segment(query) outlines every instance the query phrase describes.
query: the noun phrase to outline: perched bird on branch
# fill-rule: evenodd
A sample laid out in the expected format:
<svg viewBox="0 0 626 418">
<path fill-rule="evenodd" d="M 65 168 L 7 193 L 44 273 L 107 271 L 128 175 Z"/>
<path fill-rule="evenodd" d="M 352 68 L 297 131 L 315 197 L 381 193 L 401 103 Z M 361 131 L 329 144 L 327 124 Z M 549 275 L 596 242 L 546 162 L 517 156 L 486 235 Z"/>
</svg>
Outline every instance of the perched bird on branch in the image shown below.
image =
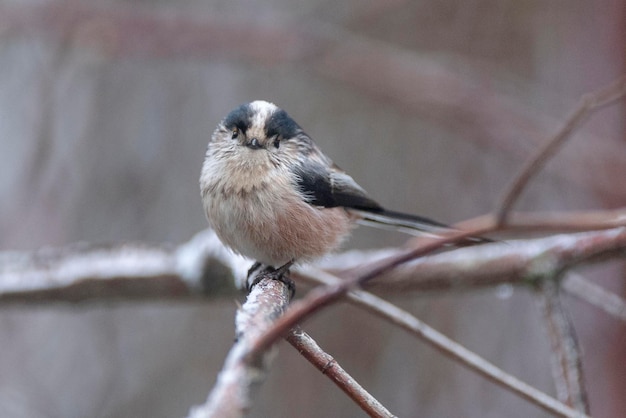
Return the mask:
<svg viewBox="0 0 626 418">
<path fill-rule="evenodd" d="M 424 217 L 387 210 L 374 200 L 347 174 L 332 162 L 303 130 L 285 111 L 266 101 L 255 101 L 236 108 L 219 123 L 208 145 L 200 179 L 203 204 L 209 223 L 223 243 L 234 251 L 266 265 L 286 271 L 293 262 L 312 260 L 336 249 L 347 236 L 355 222 L 399 230 L 403 232 L 437 234 L 451 230 L 447 225 Z M 481 238 L 468 238 L 466 244 L 487 241 Z"/>
</svg>

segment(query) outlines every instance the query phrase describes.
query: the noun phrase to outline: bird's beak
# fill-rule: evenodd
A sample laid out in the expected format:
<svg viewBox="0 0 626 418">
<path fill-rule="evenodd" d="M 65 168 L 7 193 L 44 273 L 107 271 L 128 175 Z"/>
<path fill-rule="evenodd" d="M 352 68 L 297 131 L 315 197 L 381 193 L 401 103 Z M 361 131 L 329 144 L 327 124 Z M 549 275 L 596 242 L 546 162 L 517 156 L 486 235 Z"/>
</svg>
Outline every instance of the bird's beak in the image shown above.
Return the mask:
<svg viewBox="0 0 626 418">
<path fill-rule="evenodd" d="M 248 141 L 247 141 L 245 145 L 249 148 L 255 150 L 260 149 L 263 147 L 261 143 L 259 142 L 257 138 L 253 138 Z"/>
</svg>

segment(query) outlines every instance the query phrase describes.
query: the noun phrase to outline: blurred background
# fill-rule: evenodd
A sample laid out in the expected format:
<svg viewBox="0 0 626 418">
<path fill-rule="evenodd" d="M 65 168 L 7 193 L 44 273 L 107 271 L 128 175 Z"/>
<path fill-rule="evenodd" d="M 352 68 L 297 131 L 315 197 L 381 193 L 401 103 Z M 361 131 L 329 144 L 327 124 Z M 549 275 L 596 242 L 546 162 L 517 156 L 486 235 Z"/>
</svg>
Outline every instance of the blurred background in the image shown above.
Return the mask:
<svg viewBox="0 0 626 418">
<path fill-rule="evenodd" d="M 336 1 L 314 0 L 114 1 L 0 0 L 0 250 L 29 250 L 81 241 L 109 243 L 141 240 L 179 244 L 207 226 L 199 196 L 198 178 L 206 144 L 217 122 L 235 106 L 256 99 L 270 100 L 287 110 L 338 164 L 375 197 L 391 208 L 453 222 L 488 212 L 518 169 L 541 141 L 555 132 L 583 93 L 607 84 L 625 70 L 626 5 L 623 1 L 550 0 Z M 0 313 L 0 417 L 183 417 L 191 406 L 204 401 L 234 337 L 234 299 L 207 303 L 159 303 L 1 308 Z M 333 306 L 307 323 L 305 329 L 394 414 L 405 417 L 543 417 L 546 413 L 460 367 L 397 329 L 349 306 Z M 522 288 L 509 293 L 495 289 L 469 293 L 398 296 L 393 301 L 519 378 L 553 395 L 548 340 L 534 296 Z M 593 117 L 523 195 L 519 208 L 541 210 L 612 208 L 625 205 L 626 148 L 624 141 L 624 106 L 615 106 Z M 595 417 L 626 416 L 626 331 L 623 324 L 574 299 L 566 298 L 581 342 L 592 411 Z M 252 409 L 252 417 L 362 417 L 362 412 L 287 345 L 280 344 L 280 357 Z M 587 277 L 623 295 L 623 264 L 610 263 L 581 271 Z M 373 248 L 402 244 L 404 237 L 359 228 L 346 248 Z"/>
</svg>

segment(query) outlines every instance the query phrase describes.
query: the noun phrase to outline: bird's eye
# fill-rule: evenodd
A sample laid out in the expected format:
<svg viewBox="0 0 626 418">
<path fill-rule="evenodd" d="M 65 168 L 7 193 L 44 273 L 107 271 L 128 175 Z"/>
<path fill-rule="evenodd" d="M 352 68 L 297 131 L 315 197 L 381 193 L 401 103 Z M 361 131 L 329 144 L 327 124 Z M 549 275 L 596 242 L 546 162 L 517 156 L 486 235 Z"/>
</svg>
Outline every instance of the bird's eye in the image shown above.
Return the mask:
<svg viewBox="0 0 626 418">
<path fill-rule="evenodd" d="M 233 128 L 232 133 L 232 134 L 231 138 L 234 139 L 238 138 L 239 134 L 239 130 L 237 127 Z"/>
<path fill-rule="evenodd" d="M 273 144 L 275 148 L 279 148 L 280 144 L 280 137 L 276 136 L 274 140 Z"/>
</svg>

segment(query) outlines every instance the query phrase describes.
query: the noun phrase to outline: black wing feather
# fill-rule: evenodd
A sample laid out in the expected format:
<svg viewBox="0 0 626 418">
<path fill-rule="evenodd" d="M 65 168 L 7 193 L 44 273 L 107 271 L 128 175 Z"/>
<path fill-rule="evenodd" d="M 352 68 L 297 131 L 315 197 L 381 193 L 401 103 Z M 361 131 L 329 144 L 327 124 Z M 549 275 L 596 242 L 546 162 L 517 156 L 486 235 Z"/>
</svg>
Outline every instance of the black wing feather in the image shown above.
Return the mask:
<svg viewBox="0 0 626 418">
<path fill-rule="evenodd" d="M 425 217 L 388 210 L 384 208 L 368 196 L 366 192 L 347 174 L 335 167 L 331 168 L 320 163 L 309 163 L 305 165 L 299 165 L 294 170 L 297 180 L 297 185 L 308 203 L 315 206 L 330 208 L 341 207 L 354 210 L 362 216 L 362 221 L 373 226 L 402 228 L 406 233 L 410 230 L 417 232 L 438 233 L 450 231 L 451 227 L 445 224 Z M 492 241 L 481 237 L 468 237 L 457 245 L 473 245 Z"/>
<path fill-rule="evenodd" d="M 335 207 L 343 207 L 363 210 L 367 211 L 376 210 L 382 210 L 381 206 L 367 195 L 367 194 L 350 176 L 341 171 L 329 168 L 321 163 L 310 162 L 305 165 L 298 165 L 294 170 L 297 180 L 297 186 L 308 202 L 312 205 L 330 208 Z"/>
</svg>

